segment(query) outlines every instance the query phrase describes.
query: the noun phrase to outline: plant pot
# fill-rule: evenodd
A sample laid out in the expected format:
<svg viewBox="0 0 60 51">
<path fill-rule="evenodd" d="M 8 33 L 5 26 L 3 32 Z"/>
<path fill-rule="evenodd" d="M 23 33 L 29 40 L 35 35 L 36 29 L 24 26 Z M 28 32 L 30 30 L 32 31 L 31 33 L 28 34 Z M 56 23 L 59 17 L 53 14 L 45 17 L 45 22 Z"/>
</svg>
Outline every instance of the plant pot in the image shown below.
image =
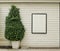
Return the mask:
<svg viewBox="0 0 60 51">
<path fill-rule="evenodd" d="M 20 41 L 13 41 L 11 42 L 12 44 L 12 48 L 14 49 L 18 49 L 20 45 Z"/>
</svg>

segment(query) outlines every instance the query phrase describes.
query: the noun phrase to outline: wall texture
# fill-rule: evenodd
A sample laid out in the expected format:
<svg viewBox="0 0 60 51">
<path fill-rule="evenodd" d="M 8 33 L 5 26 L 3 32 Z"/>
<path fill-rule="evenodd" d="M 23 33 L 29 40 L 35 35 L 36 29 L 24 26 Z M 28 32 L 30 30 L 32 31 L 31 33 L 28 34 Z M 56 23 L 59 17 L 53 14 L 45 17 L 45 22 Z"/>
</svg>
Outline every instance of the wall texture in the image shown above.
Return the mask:
<svg viewBox="0 0 60 51">
<path fill-rule="evenodd" d="M 0 51 L 60 51 L 60 49 L 0 49 Z"/>
<path fill-rule="evenodd" d="M 40 4 L 36 3 L 28 3 L 30 4 L 26 3 L 20 3 L 18 4 L 0 4 L 1 8 L 0 6 L 0 41 L 1 39 L 0 43 L 3 39 L 5 41 L 5 45 L 8 45 L 6 44 L 10 45 L 10 42 L 8 41 L 4 38 L 5 24 L 5 18 L 7 15 L 9 11 L 11 5 L 16 5 L 19 9 L 20 7 L 20 12 L 23 24 L 24 24 L 26 31 L 25 36 L 22 42 L 22 46 L 33 47 L 59 47 L 59 4 L 51 4 L 53 3 L 49 4 L 51 3 L 47 4 L 49 3 L 42 4 L 38 3 Z M 47 13 L 47 34 L 32 34 L 31 31 L 31 14 L 33 13 Z M 3 43 L 0 44 L 1 46 Z"/>
<path fill-rule="evenodd" d="M 60 2 L 60 0 L 0 0 L 0 2 Z"/>
</svg>

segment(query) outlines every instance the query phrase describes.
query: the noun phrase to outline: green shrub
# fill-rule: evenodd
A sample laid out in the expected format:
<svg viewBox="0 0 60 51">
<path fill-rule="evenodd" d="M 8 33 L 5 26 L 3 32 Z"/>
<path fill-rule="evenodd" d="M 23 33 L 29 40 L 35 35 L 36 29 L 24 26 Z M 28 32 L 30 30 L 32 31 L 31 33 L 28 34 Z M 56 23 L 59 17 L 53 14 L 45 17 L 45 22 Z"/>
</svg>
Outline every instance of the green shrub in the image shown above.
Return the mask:
<svg viewBox="0 0 60 51">
<path fill-rule="evenodd" d="M 20 9 L 16 8 L 16 6 L 12 6 L 8 15 L 6 18 L 5 27 L 5 38 L 11 41 L 19 41 L 20 40 L 21 41 L 23 39 L 25 30 L 23 25 L 21 21 L 21 19 L 19 14 L 19 10 Z"/>
</svg>

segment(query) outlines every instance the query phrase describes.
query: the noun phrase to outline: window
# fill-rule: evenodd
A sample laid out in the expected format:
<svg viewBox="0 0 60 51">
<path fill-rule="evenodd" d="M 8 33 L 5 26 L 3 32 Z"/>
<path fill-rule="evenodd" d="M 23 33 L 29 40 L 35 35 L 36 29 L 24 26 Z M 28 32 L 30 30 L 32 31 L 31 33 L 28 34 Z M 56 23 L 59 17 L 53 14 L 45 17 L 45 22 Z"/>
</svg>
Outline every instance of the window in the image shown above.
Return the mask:
<svg viewBox="0 0 60 51">
<path fill-rule="evenodd" d="M 47 14 L 45 13 L 32 13 L 31 24 L 31 30 L 32 34 L 47 34 Z"/>
</svg>

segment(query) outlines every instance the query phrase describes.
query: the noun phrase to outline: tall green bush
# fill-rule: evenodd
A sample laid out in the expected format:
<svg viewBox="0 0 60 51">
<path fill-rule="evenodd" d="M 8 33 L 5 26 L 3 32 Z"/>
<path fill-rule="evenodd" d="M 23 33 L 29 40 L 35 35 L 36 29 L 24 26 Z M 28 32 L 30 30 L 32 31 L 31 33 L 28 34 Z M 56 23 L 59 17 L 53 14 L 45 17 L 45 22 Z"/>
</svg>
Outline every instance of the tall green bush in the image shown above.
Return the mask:
<svg viewBox="0 0 60 51">
<path fill-rule="evenodd" d="M 11 41 L 19 41 L 20 40 L 21 41 L 23 39 L 25 30 L 23 25 L 21 21 L 21 18 L 19 17 L 21 17 L 19 13 L 19 9 L 17 8 L 15 7 L 17 6 L 12 6 L 8 15 L 6 18 L 5 27 L 5 38 Z"/>
</svg>

